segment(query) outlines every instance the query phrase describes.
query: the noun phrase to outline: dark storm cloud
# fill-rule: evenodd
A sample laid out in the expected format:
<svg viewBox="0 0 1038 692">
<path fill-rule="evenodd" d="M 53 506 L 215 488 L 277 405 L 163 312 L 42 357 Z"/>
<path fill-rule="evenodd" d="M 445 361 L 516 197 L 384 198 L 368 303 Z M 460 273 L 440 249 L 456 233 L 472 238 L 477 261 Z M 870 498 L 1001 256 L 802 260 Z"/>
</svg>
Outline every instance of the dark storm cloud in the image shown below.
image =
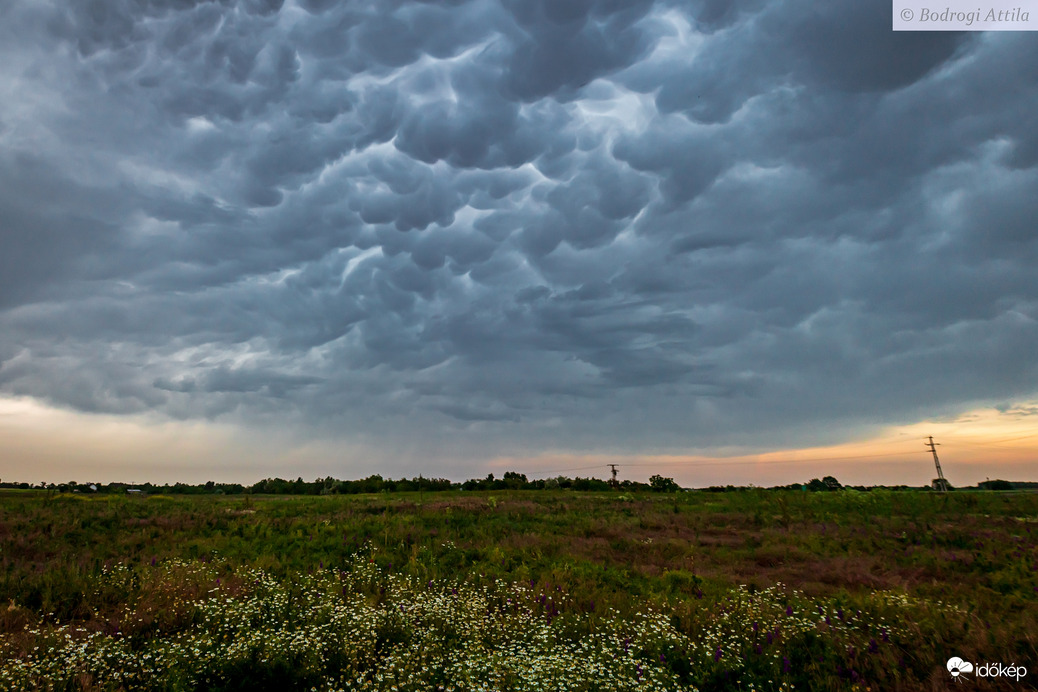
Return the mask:
<svg viewBox="0 0 1038 692">
<path fill-rule="evenodd" d="M 339 3 L 334 1 L 6 3 L 0 13 L 0 391 L 79 410 L 301 426 L 393 445 L 396 437 L 465 456 L 558 448 L 658 451 L 765 439 L 797 443 L 818 435 L 1034 395 L 1038 378 L 1032 352 L 1038 333 L 1037 155 L 1038 49 L 1025 35 L 892 33 L 888 5 L 876 2 L 628 2 L 580 0 Z"/>
</svg>

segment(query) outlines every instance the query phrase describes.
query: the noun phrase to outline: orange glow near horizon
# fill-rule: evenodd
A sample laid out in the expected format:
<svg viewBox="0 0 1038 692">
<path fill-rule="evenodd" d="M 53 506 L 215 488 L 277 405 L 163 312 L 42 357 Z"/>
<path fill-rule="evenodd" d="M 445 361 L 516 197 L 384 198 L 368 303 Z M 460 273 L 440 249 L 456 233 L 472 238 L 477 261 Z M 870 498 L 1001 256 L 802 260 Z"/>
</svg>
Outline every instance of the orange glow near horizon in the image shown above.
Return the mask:
<svg viewBox="0 0 1038 692">
<path fill-rule="evenodd" d="M 668 454 L 646 455 L 545 454 L 530 459 L 498 458 L 491 465 L 504 470 L 532 467 L 535 478 L 554 474 L 608 477 L 608 463 L 622 467 L 620 477 L 642 480 L 655 473 L 676 478 L 680 484 L 695 487 L 711 485 L 786 485 L 832 474 L 847 485 L 927 485 L 936 474 L 932 456 L 924 441 L 933 435 L 943 470 L 952 485 L 973 485 L 988 478 L 1038 482 L 1038 403 L 1029 402 L 1004 411 L 992 408 L 972 410 L 945 421 L 926 421 L 889 428 L 878 436 L 834 445 L 777 450 L 753 454 Z"/>
<path fill-rule="evenodd" d="M 337 440 L 299 442 L 276 432 L 252 430 L 210 421 L 171 421 L 142 416 L 93 415 L 59 410 L 33 400 L 0 398 L 0 479 L 22 482 L 106 481 L 200 483 L 208 480 L 249 483 L 271 476 L 316 478 L 328 475 L 347 478 L 371 475 L 443 475 L 455 480 L 514 470 L 536 479 L 555 475 L 609 477 L 608 463 L 618 464 L 621 478 L 644 480 L 657 472 L 691 488 L 712 485 L 785 485 L 831 474 L 846 484 L 927 485 L 935 474 L 932 457 L 923 443 L 929 434 L 935 438 L 944 471 L 952 485 L 970 486 L 989 477 L 1021 481 L 1038 480 L 1038 402 L 1028 402 L 1009 409 L 978 408 L 947 420 L 925 421 L 884 429 L 880 435 L 834 445 L 775 450 L 752 454 L 739 450 L 706 450 L 692 454 L 610 454 L 565 452 L 502 456 L 490 460 L 426 459 L 421 468 L 408 469 L 407 459 L 393 459 L 392 469 L 377 453 Z"/>
</svg>

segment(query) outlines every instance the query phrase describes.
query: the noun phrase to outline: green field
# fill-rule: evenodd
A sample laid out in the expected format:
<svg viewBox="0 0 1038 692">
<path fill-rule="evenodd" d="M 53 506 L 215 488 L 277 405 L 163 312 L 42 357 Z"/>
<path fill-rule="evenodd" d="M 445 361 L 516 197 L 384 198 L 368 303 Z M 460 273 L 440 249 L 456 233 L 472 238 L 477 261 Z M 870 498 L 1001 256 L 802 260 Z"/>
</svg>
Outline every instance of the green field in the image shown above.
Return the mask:
<svg viewBox="0 0 1038 692">
<path fill-rule="evenodd" d="M 753 490 L 730 492 L 643 493 L 548 491 L 413 493 L 315 497 L 124 497 L 8 491 L 0 495 L 1 687 L 6 689 L 409 690 L 937 690 L 955 685 L 944 666 L 949 657 L 1026 666 L 1028 677 L 1007 687 L 972 676 L 970 689 L 1026 689 L 1038 679 L 1038 493 L 884 491 L 819 493 Z"/>
</svg>

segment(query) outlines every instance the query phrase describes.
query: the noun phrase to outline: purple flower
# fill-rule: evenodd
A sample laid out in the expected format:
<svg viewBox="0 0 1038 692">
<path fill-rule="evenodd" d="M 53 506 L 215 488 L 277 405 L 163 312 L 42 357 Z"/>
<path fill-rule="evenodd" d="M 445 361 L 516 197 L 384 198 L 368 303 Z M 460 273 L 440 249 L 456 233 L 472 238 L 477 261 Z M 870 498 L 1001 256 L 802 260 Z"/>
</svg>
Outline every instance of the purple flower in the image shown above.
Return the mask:
<svg viewBox="0 0 1038 692">
<path fill-rule="evenodd" d="M 787 606 L 786 612 L 787 616 L 792 616 L 794 613 L 792 606 L 790 605 L 791 606 Z"/>
<path fill-rule="evenodd" d="M 720 647 L 718 647 L 714 653 L 714 660 L 715 662 L 719 661 L 722 657 L 722 653 Z"/>
<path fill-rule="evenodd" d="M 766 640 L 769 645 L 773 642 L 773 636 L 772 632 L 768 632 L 766 635 Z"/>
<path fill-rule="evenodd" d="M 868 649 L 869 653 L 873 654 L 877 653 L 879 649 L 878 644 L 874 638 L 870 639 L 870 643 Z"/>
<path fill-rule="evenodd" d="M 791 669 L 791 664 L 789 658 L 783 655 L 782 672 L 787 674 Z"/>
</svg>

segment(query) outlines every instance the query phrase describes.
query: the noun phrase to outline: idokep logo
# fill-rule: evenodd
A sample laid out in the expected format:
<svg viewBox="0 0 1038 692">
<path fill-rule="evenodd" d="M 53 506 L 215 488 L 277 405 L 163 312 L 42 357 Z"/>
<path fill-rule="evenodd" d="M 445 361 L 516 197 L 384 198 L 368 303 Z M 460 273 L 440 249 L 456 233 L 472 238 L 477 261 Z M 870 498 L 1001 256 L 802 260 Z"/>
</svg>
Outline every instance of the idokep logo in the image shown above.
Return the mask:
<svg viewBox="0 0 1038 692">
<path fill-rule="evenodd" d="M 973 665 L 970 663 L 958 657 L 952 657 L 947 662 L 946 667 L 949 672 L 956 681 L 961 681 L 966 674 L 973 672 Z"/>
<path fill-rule="evenodd" d="M 968 673 L 975 673 L 976 677 L 987 678 L 1012 678 L 1018 682 L 1026 676 L 1028 671 L 1025 667 L 1014 664 L 1007 665 L 1000 663 L 986 663 L 975 665 L 958 657 L 952 657 L 947 661 L 946 668 L 954 679 L 958 682 L 968 678 Z"/>
</svg>

